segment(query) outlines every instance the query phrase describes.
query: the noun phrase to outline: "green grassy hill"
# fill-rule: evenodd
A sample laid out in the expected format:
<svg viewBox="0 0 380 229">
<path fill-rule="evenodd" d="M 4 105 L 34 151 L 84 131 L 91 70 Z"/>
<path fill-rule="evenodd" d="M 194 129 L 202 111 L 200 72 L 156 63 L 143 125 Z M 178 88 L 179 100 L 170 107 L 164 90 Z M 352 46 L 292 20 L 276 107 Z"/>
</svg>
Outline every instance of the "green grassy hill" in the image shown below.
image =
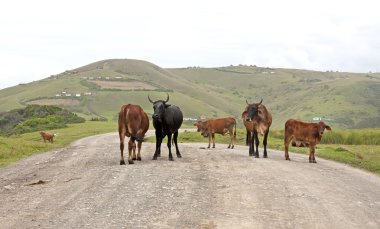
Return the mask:
<svg viewBox="0 0 380 229">
<path fill-rule="evenodd" d="M 367 74 L 332 72 L 322 72 L 292 69 L 284 69 L 264 68 L 253 66 L 234 66 L 215 68 L 195 68 L 165 69 L 145 61 L 125 59 L 104 60 L 58 74 L 39 81 L 0 90 L 0 112 L 22 107 L 28 104 L 57 105 L 68 109 L 87 119 L 100 116 L 114 121 L 121 105 L 128 103 L 140 104 L 149 115 L 152 113 L 152 107 L 147 98 L 148 93 L 153 100 L 166 98 L 166 93 L 170 94 L 170 102 L 181 107 L 185 117 L 197 118 L 202 114 L 208 118 L 215 117 L 234 116 L 239 119 L 245 104 L 246 99 L 250 102 L 258 102 L 262 97 L 265 105 L 272 110 L 274 119 L 273 127 L 281 130 L 285 121 L 290 118 L 312 121 L 312 117 L 322 117 L 334 128 L 351 128 L 380 127 L 380 73 Z"/>
</svg>

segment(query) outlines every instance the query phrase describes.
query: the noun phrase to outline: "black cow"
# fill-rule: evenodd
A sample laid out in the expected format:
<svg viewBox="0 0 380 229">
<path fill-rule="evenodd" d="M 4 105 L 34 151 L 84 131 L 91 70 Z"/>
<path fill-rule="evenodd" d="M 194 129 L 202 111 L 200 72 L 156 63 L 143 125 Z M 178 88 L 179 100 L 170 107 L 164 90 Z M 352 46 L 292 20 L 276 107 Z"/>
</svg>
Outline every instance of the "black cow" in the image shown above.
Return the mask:
<svg viewBox="0 0 380 229">
<path fill-rule="evenodd" d="M 152 160 L 157 160 L 157 157 L 161 157 L 161 153 L 160 149 L 162 141 L 165 136 L 169 136 L 168 137 L 167 145 L 169 150 L 169 160 L 174 161 L 171 151 L 172 134 L 173 134 L 173 138 L 176 149 L 176 153 L 178 158 L 182 157 L 179 151 L 177 142 L 178 134 L 178 129 L 180 128 L 183 121 L 183 115 L 179 107 L 172 105 L 166 103 L 169 101 L 169 96 L 167 93 L 167 97 L 166 101 L 160 100 L 153 102 L 150 98 L 148 94 L 149 101 L 153 104 L 154 112 L 153 117 L 152 115 L 153 121 L 153 125 L 155 129 L 156 141 L 156 148 L 155 153 Z"/>
</svg>

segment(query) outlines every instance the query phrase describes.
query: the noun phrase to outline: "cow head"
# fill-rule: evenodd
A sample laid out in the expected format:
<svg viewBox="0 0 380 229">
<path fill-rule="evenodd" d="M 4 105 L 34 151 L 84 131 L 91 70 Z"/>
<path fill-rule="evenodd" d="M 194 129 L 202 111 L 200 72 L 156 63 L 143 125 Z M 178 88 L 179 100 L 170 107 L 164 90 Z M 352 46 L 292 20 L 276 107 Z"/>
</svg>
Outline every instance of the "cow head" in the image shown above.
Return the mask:
<svg viewBox="0 0 380 229">
<path fill-rule="evenodd" d="M 320 121 L 316 127 L 318 130 L 317 130 L 320 136 L 322 136 L 324 132 L 325 129 L 329 130 L 330 131 L 331 131 L 331 127 L 327 125 L 322 121 Z"/>
<path fill-rule="evenodd" d="M 152 116 L 153 120 L 157 121 L 162 122 L 163 119 L 165 114 L 165 108 L 166 108 L 171 105 L 167 104 L 166 104 L 169 100 L 169 96 L 167 93 L 167 97 L 166 101 L 160 100 L 153 102 L 150 98 L 148 94 L 148 100 L 153 104 L 154 114 Z"/>
<path fill-rule="evenodd" d="M 201 121 L 199 121 L 192 124 L 197 127 L 197 132 L 201 132 L 201 135 L 205 137 L 208 137 L 207 128 L 205 122 Z"/>
<path fill-rule="evenodd" d="M 251 121 L 255 118 L 253 117 L 257 117 L 258 115 L 259 110 L 259 106 L 261 105 L 263 100 L 261 99 L 262 100 L 258 103 L 255 103 L 249 104 L 247 100 L 246 99 L 247 107 L 247 114 L 245 122 L 246 121 Z"/>
<path fill-rule="evenodd" d="M 203 122 L 202 121 L 198 121 L 192 124 L 197 127 L 197 132 L 200 132 L 203 128 Z"/>
</svg>

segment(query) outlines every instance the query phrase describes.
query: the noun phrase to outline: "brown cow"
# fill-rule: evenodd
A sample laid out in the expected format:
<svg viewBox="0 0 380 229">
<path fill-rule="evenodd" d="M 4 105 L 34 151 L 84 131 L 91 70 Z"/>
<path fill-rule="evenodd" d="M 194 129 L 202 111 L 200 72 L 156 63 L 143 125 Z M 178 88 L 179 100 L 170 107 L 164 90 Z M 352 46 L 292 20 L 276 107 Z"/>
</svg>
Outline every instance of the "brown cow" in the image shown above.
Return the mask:
<svg viewBox="0 0 380 229">
<path fill-rule="evenodd" d="M 236 122 L 235 118 L 229 117 L 228 118 L 224 118 L 212 119 L 205 121 L 198 121 L 192 125 L 197 126 L 197 130 L 199 133 L 200 131 L 202 136 L 210 138 L 209 139 L 209 143 L 208 148 L 210 148 L 211 141 L 211 137 L 213 141 L 213 148 L 215 148 L 215 133 L 223 135 L 227 133 L 229 133 L 231 140 L 230 138 L 230 143 L 228 147 L 229 148 L 233 149 L 234 147 L 234 141 L 236 141 Z"/>
<path fill-rule="evenodd" d="M 49 142 L 53 143 L 53 138 L 57 135 L 55 134 L 50 133 L 42 131 L 41 130 L 40 134 L 42 137 L 44 141 L 45 144 L 47 139 L 48 143 Z"/>
<path fill-rule="evenodd" d="M 257 159 L 259 156 L 258 148 L 259 144 L 259 140 L 258 135 L 259 134 L 264 136 L 263 140 L 264 150 L 263 158 L 267 158 L 267 148 L 266 150 L 267 143 L 267 139 L 272 121 L 272 114 L 262 103 L 263 99 L 258 103 L 254 103 L 250 104 L 246 101 L 247 105 L 244 110 L 242 114 L 243 123 L 246 128 L 246 144 L 249 145 L 249 156 L 255 156 Z M 254 146 L 256 145 L 256 151 Z"/>
<path fill-rule="evenodd" d="M 315 145 L 320 143 L 323 134 L 325 129 L 331 130 L 330 126 L 326 125 L 324 122 L 314 123 L 308 123 L 296 120 L 290 119 L 285 123 L 285 134 L 284 138 L 285 150 L 285 159 L 290 160 L 288 152 L 289 144 L 291 141 L 296 143 L 296 145 L 303 145 L 307 146 L 308 145 L 310 149 L 309 160 L 310 163 L 316 163 L 315 156 L 314 157 L 315 149 Z"/>
<path fill-rule="evenodd" d="M 149 127 L 149 120 L 147 115 L 141 107 L 138 105 L 127 104 L 129 105 L 122 105 L 119 113 L 118 126 L 120 141 L 120 146 L 121 154 L 120 165 L 125 164 L 124 159 L 123 153 L 124 147 L 124 142 L 125 136 L 130 137 L 128 144 L 128 149 L 129 155 L 128 160 L 129 164 L 134 164 L 133 160 L 136 160 L 136 148 L 135 139 L 138 143 L 138 149 L 137 160 L 141 160 L 141 149 L 142 141 L 144 140 L 144 136 L 147 131 Z"/>
</svg>

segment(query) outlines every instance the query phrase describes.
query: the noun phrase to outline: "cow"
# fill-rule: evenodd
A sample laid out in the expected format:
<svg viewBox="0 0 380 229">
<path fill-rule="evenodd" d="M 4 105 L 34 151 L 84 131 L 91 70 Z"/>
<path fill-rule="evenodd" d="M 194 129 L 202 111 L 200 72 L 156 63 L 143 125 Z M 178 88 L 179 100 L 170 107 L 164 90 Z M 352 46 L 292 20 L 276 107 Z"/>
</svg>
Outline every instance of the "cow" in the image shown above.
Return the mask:
<svg viewBox="0 0 380 229">
<path fill-rule="evenodd" d="M 172 135 L 173 137 L 173 141 L 175 145 L 176 150 L 176 154 L 178 158 L 182 157 L 178 148 L 177 140 L 178 136 L 178 130 L 181 126 L 183 121 L 183 116 L 182 112 L 179 107 L 167 103 L 169 100 L 169 96 L 167 93 L 167 98 L 165 101 L 163 100 L 152 101 L 148 94 L 148 99 L 153 105 L 154 113 L 152 116 L 153 121 L 153 125 L 155 129 L 156 143 L 156 147 L 154 155 L 152 160 L 157 160 L 157 157 L 161 157 L 161 144 L 165 136 L 168 136 L 167 146 L 169 150 L 169 160 L 174 161 L 171 150 Z"/>
<path fill-rule="evenodd" d="M 149 128 L 149 120 L 147 115 L 144 111 L 139 105 L 128 104 L 126 105 L 122 105 L 119 113 L 118 122 L 118 127 L 120 142 L 120 149 L 121 153 L 120 166 L 125 164 L 123 152 L 124 150 L 124 141 L 126 136 L 129 137 L 128 148 L 129 157 L 128 158 L 128 163 L 133 164 L 136 159 L 141 161 L 141 149 L 142 143 L 144 139 L 145 134 Z M 136 155 L 136 145 L 135 141 L 137 141 L 138 151 L 137 158 Z"/>
<path fill-rule="evenodd" d="M 46 143 L 46 141 L 51 142 L 49 143 L 53 143 L 53 139 L 57 134 L 48 133 L 48 132 L 41 131 L 40 134 L 43 139 L 44 143 Z"/>
<path fill-rule="evenodd" d="M 331 127 L 327 125 L 322 121 L 318 123 L 308 123 L 292 119 L 289 119 L 285 124 L 284 144 L 285 146 L 285 159 L 290 161 L 288 150 L 290 142 L 295 142 L 297 147 L 300 145 L 309 146 L 310 151 L 309 156 L 309 163 L 316 163 L 315 156 L 315 146 L 320 143 L 323 134 L 325 129 L 330 130 L 331 132 Z"/>
<path fill-rule="evenodd" d="M 267 159 L 267 140 L 269 132 L 270 127 L 272 122 L 272 114 L 262 103 L 262 98 L 259 103 L 255 103 L 249 104 L 246 99 L 246 106 L 242 114 L 243 123 L 246 128 L 246 144 L 249 145 L 249 156 L 254 156 L 259 159 L 259 154 L 258 150 L 259 142 L 258 134 L 264 136 L 263 140 L 264 150 L 263 157 Z M 254 146 L 256 145 L 256 151 Z"/>
<path fill-rule="evenodd" d="M 229 117 L 228 118 L 224 118 L 212 119 L 205 121 L 198 121 L 192 125 L 197 126 L 197 131 L 200 132 L 203 137 L 208 137 L 209 139 L 209 143 L 208 148 L 210 148 L 211 142 L 211 137 L 213 141 L 213 148 L 215 148 L 215 133 L 219 134 L 224 135 L 229 132 L 230 138 L 230 142 L 228 148 L 234 149 L 234 141 L 236 141 L 236 122 L 235 118 Z"/>
</svg>

